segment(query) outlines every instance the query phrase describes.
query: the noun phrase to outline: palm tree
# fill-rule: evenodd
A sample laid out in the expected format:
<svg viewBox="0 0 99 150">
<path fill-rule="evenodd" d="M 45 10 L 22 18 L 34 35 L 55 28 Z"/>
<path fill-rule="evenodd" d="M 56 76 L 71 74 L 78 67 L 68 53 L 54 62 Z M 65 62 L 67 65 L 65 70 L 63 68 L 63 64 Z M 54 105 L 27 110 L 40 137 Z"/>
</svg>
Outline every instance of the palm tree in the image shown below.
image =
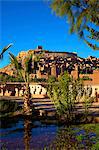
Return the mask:
<svg viewBox="0 0 99 150">
<path fill-rule="evenodd" d="M 31 119 L 26 117 L 24 120 L 24 140 L 25 150 L 29 150 L 30 148 L 31 132 L 31 129 L 32 125 L 31 127 L 32 122 Z"/>
<path fill-rule="evenodd" d="M 26 56 L 23 60 L 23 63 L 20 63 L 15 56 L 11 53 L 9 53 L 11 62 L 14 67 L 15 71 L 16 69 L 17 76 L 23 79 L 25 83 L 25 87 L 24 98 L 24 107 L 23 105 L 24 114 L 29 115 L 32 113 L 32 110 L 30 106 L 30 96 L 31 98 L 29 83 L 29 75 L 31 71 L 31 64 L 33 60 L 32 57 L 34 56 L 30 55 Z"/>
<path fill-rule="evenodd" d="M 3 48 L 1 53 L 0 54 L 0 59 L 4 58 L 3 57 L 3 54 L 14 44 L 11 43 L 9 44 Z"/>
<path fill-rule="evenodd" d="M 98 14 L 99 8 L 99 1 L 97 0 L 52 0 L 51 2 L 51 6 L 53 10 L 54 10 L 57 15 L 62 16 L 67 18 L 69 23 L 70 23 L 70 33 L 76 32 L 79 36 L 80 37 L 86 42 L 86 44 L 95 50 L 99 50 L 99 47 L 96 45 L 99 40 L 99 31 L 98 33 L 97 28 L 99 24 L 99 12 Z M 95 42 L 96 44 L 92 43 Z"/>
</svg>

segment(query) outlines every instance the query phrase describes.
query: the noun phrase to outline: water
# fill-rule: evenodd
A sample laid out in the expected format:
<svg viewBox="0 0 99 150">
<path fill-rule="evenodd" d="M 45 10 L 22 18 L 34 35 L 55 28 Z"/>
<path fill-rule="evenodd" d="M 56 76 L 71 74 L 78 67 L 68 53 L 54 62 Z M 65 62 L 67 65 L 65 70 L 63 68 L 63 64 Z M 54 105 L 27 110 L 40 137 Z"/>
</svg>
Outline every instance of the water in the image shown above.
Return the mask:
<svg viewBox="0 0 99 150">
<path fill-rule="evenodd" d="M 1 141 L 1 145 L 0 147 L 3 148 L 1 147 L 11 150 L 21 149 L 19 150 L 27 149 L 31 149 L 35 150 L 40 149 L 44 149 L 44 147 L 46 147 L 51 144 L 51 143 L 54 139 L 56 135 L 57 129 L 58 131 L 58 126 L 57 126 L 54 124 L 52 124 L 48 125 L 39 121 L 32 121 L 28 119 L 24 119 L 18 118 L 19 119 L 15 118 L 17 119 L 1 120 L 1 127 L 0 132 L 1 138 L 0 136 Z"/>
<path fill-rule="evenodd" d="M 95 125 L 90 125 L 86 126 L 87 128 L 88 129 L 81 128 L 85 125 L 82 125 L 82 127 L 77 126 L 72 126 L 69 128 L 61 126 L 60 127 L 56 124 L 52 122 L 49 124 L 44 121 L 34 120 L 19 118 L 14 118 L 10 119 L 6 118 L 7 119 L 1 120 L 0 139 L 1 140 L 0 149 L 5 150 L 40 150 L 47 149 L 50 147 L 51 150 L 63 150 L 64 146 L 65 148 L 65 150 L 69 149 L 72 150 L 81 149 L 88 150 L 96 144 L 99 139 L 99 133 L 97 137 L 97 135 L 94 131 L 94 130 L 96 126 L 98 130 L 99 128 L 99 124 Z"/>
</svg>

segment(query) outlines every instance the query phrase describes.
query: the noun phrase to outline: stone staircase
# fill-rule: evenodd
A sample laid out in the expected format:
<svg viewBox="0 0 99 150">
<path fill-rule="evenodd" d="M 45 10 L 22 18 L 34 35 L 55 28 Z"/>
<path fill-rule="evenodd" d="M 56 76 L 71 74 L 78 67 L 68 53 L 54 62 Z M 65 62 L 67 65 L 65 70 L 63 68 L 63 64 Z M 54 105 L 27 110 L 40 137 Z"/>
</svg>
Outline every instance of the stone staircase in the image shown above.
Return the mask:
<svg viewBox="0 0 99 150">
<path fill-rule="evenodd" d="M 50 116 L 55 115 L 56 111 L 53 103 L 49 98 L 43 98 L 39 99 L 41 98 L 37 99 L 38 98 L 32 98 L 31 101 L 32 105 L 34 105 L 35 109 L 39 111 L 40 112 L 40 116 L 41 115 L 47 114 L 45 115 Z M 99 102 L 93 102 L 89 109 L 90 113 L 97 114 L 99 115 Z M 23 98 L 21 97 L 19 98 L 18 96 L 17 98 L 12 96 L 13 97 L 0 97 L 0 99 L 8 99 L 17 101 L 20 105 L 21 106 L 23 106 Z M 80 103 L 76 103 L 76 108 L 75 113 L 80 113 L 84 112 L 84 107 L 82 102 L 78 102 Z"/>
<path fill-rule="evenodd" d="M 55 111 L 56 112 L 53 102 L 49 99 L 48 98 L 44 99 L 33 99 L 31 100 L 35 108 L 35 109 L 39 111 L 41 116 L 44 115 L 50 116 L 55 115 Z"/>
<path fill-rule="evenodd" d="M 48 98 L 46 99 L 33 99 L 32 101 L 34 106 L 36 110 L 38 110 L 43 113 L 44 111 L 44 114 L 46 110 L 47 115 L 51 114 L 52 112 L 52 114 L 56 112 L 53 102 L 49 99 Z M 99 115 L 99 102 L 96 102 L 92 103 L 92 104 L 89 108 L 88 110 L 90 113 L 97 114 Z M 84 105 L 81 101 L 80 103 L 77 103 L 75 109 L 76 107 L 75 113 L 81 113 L 85 111 Z"/>
<path fill-rule="evenodd" d="M 98 114 L 99 116 L 99 102 L 93 102 L 91 106 L 90 106 L 88 110 L 89 110 L 90 113 Z M 76 106 L 76 111 L 79 113 L 81 113 L 85 111 L 84 106 L 85 105 L 81 102 L 79 103 L 77 103 Z"/>
</svg>

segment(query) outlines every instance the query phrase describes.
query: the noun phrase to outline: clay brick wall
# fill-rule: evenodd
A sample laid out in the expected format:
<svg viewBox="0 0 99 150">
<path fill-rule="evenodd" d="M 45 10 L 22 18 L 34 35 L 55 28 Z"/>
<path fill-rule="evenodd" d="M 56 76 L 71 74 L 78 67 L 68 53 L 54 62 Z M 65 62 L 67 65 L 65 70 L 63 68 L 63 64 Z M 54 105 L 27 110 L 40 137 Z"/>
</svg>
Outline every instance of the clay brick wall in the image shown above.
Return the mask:
<svg viewBox="0 0 99 150">
<path fill-rule="evenodd" d="M 44 75 L 41 75 L 41 79 L 42 78 L 48 79 L 48 74 Z"/>
<path fill-rule="evenodd" d="M 95 70 L 93 73 L 93 84 L 99 84 L 99 70 Z"/>
<path fill-rule="evenodd" d="M 78 72 L 79 71 L 75 70 L 71 72 L 71 76 L 72 75 L 74 79 L 78 79 Z"/>
<path fill-rule="evenodd" d="M 87 76 L 93 80 L 88 80 L 84 81 L 84 84 L 87 85 L 99 85 L 99 70 L 95 70 L 94 69 L 93 74 L 79 74 L 79 77 L 82 78 L 85 76 Z"/>
<path fill-rule="evenodd" d="M 57 76 L 56 73 L 56 65 L 53 64 L 51 68 L 51 75 L 56 77 Z"/>
</svg>

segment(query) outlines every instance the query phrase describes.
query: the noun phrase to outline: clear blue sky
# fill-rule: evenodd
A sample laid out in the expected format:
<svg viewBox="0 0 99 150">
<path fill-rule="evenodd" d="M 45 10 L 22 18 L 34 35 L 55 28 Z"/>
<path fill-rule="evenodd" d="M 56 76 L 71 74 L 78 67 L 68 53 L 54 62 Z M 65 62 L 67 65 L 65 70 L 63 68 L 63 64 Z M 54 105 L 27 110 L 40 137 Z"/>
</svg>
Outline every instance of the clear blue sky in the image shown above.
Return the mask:
<svg viewBox="0 0 99 150">
<path fill-rule="evenodd" d="M 66 20 L 55 15 L 52 11 L 47 0 L 0 0 L 1 13 L 0 14 L 1 21 L 0 42 L 0 50 L 6 45 L 10 43 L 11 43 L 15 44 L 8 50 L 14 53 L 13 54 L 17 55 L 20 51 L 25 51 L 30 49 L 34 49 L 38 46 L 36 45 L 41 45 L 46 49 L 56 51 L 58 51 L 77 52 L 80 57 L 87 57 L 90 55 L 94 56 L 99 57 L 99 51 L 94 51 L 90 48 L 81 40 L 75 34 L 70 36 L 69 31 L 69 25 L 66 21 Z M 4 56 L 4 57 L 3 61 L 0 61 L 0 68 L 6 65 L 10 62 L 8 54 L 8 52 L 6 52 Z"/>
</svg>

